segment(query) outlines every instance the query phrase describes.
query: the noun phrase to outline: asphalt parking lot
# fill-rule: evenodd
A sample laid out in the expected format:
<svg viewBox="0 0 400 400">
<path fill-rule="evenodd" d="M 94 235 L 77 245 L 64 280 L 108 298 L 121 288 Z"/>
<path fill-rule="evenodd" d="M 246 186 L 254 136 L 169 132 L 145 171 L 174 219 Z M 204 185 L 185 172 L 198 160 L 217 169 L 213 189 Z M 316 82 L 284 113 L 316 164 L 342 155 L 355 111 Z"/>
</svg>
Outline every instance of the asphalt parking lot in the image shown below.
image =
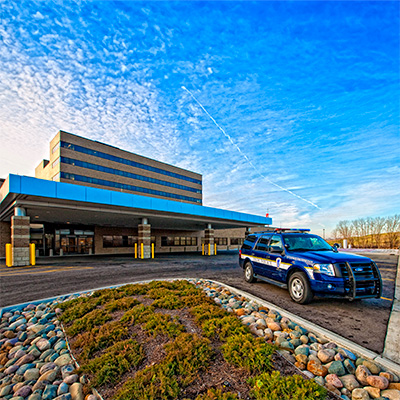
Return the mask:
<svg viewBox="0 0 400 400">
<path fill-rule="evenodd" d="M 135 260 L 129 256 L 117 257 L 104 256 L 49 258 L 38 259 L 38 266 L 32 267 L 8 268 L 0 264 L 0 307 L 71 293 L 143 280 L 170 278 L 186 278 L 195 277 L 216 280 L 245 291 L 277 305 L 355 342 L 380 354 L 383 350 L 387 324 L 393 300 L 398 256 L 384 254 L 370 255 L 377 263 L 382 275 L 384 285 L 382 298 L 351 302 L 344 300 L 316 298 L 311 304 L 305 306 L 294 303 L 286 290 L 263 282 L 249 284 L 244 281 L 242 270 L 238 267 L 238 254 L 225 254 L 209 257 L 193 254 L 161 255 L 151 260 Z"/>
</svg>

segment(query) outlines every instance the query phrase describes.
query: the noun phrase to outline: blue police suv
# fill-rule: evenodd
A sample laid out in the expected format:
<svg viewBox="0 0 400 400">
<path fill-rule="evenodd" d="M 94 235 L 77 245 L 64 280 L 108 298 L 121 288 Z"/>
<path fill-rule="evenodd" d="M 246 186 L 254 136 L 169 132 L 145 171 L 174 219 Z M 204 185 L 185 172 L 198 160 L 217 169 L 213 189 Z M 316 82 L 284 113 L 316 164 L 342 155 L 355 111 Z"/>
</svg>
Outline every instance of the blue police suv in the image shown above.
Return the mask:
<svg viewBox="0 0 400 400">
<path fill-rule="evenodd" d="M 305 304 L 310 302 L 314 295 L 349 299 L 380 298 L 382 290 L 382 281 L 379 270 L 374 262 L 369 258 L 352 254 L 339 253 L 337 249 L 338 245 L 332 247 L 323 239 L 316 235 L 308 233 L 309 229 L 275 229 L 270 231 L 260 232 L 248 235 L 244 242 L 239 253 L 239 263 L 244 272 L 245 280 L 250 283 L 259 279 L 288 289 L 291 297 L 296 303 Z"/>
</svg>

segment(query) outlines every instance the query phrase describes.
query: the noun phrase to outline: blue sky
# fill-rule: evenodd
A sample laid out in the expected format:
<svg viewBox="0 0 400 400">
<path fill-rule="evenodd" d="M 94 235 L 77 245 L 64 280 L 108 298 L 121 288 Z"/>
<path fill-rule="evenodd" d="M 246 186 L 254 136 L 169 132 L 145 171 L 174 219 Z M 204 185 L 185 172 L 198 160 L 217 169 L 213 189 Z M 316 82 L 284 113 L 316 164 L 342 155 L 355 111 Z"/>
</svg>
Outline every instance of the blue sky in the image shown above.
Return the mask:
<svg viewBox="0 0 400 400">
<path fill-rule="evenodd" d="M 316 233 L 329 232 L 339 220 L 398 213 L 400 209 L 399 58 L 399 2 L 332 1 L 208 2 L 134 2 L 0 1 L 0 178 L 10 173 L 33 175 L 35 166 L 49 154 L 49 141 L 60 129 L 117 146 L 133 152 L 195 171 L 203 175 L 205 205 L 262 215 L 268 211 L 276 226 L 311 227 Z M 181 87 L 186 87 L 220 126 L 220 130 L 188 92 Z"/>
</svg>

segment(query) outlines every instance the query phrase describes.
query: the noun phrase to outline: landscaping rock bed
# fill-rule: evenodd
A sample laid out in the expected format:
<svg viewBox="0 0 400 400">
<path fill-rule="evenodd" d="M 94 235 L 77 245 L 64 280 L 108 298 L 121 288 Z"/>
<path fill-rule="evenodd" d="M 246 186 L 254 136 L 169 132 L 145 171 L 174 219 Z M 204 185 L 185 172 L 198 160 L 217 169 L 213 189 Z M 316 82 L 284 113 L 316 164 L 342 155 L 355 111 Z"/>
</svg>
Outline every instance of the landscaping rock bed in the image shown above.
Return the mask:
<svg viewBox="0 0 400 400">
<path fill-rule="evenodd" d="M 250 344 L 247 354 L 238 357 L 238 351 L 223 333 L 224 326 L 219 326 L 205 317 L 205 309 L 192 310 L 201 303 L 210 304 L 200 298 L 182 300 L 185 296 L 171 296 L 167 284 L 153 284 L 152 291 L 132 289 L 141 285 L 130 285 L 123 288 L 86 294 L 39 304 L 30 304 L 20 309 L 12 309 L 1 316 L 0 327 L 0 399 L 37 400 L 94 400 L 100 398 L 94 389 L 98 388 L 104 398 L 126 399 L 127 390 L 137 389 L 137 380 L 129 380 L 133 374 L 140 377 L 142 385 L 156 377 L 166 379 L 163 361 L 167 358 L 169 363 L 176 363 L 183 354 L 202 350 L 207 355 L 199 365 L 187 364 L 184 370 L 174 371 L 180 384 L 184 382 L 176 398 L 201 400 L 245 398 L 268 399 L 268 384 L 283 385 L 280 376 L 263 374 L 251 361 L 257 358 L 257 353 L 251 353 L 255 348 L 268 359 L 270 349 L 263 344 L 279 347 L 281 355 L 271 355 L 271 361 L 277 369 L 288 375 L 297 371 L 344 399 L 400 399 L 400 380 L 393 372 L 381 370 L 378 365 L 309 332 L 272 309 L 267 309 L 232 293 L 223 286 L 205 280 L 190 280 L 194 285 L 203 289 L 212 302 L 228 312 L 220 315 L 220 319 L 235 314 L 257 339 L 249 339 L 246 332 L 236 328 Z M 108 360 L 113 356 L 126 370 L 99 373 Z M 143 318 L 150 309 L 156 313 L 156 318 Z M 114 346 L 116 336 L 124 343 L 119 348 Z M 81 365 L 80 370 L 70 350 L 69 344 Z M 302 381 L 293 381 L 283 383 L 300 386 Z M 106 381 L 114 372 L 117 382 Z M 67 340 L 61 318 L 71 340 Z M 253 377 L 253 382 L 246 385 L 246 380 Z M 73 313 L 71 308 L 78 304 Z M 327 394 L 332 400 L 335 395 Z M 311 392 L 314 388 L 305 388 Z M 182 287 L 196 297 L 191 291 Z"/>
</svg>

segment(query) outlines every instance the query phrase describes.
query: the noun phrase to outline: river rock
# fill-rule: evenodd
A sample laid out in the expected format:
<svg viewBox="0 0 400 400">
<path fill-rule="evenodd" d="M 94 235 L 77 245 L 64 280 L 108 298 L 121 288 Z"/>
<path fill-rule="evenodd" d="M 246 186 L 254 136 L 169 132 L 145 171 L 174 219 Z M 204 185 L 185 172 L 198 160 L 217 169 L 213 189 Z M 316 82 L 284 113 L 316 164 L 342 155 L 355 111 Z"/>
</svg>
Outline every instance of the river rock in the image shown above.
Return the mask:
<svg viewBox="0 0 400 400">
<path fill-rule="evenodd" d="M 58 396 L 69 392 L 69 385 L 67 383 L 63 382 L 58 386 L 57 394 Z"/>
<path fill-rule="evenodd" d="M 58 369 L 53 369 L 55 370 L 50 370 L 46 372 L 42 375 L 39 377 L 38 381 L 53 382 L 56 378 L 58 374 Z"/>
<path fill-rule="evenodd" d="M 23 397 L 24 398 L 29 396 L 32 392 L 32 387 L 30 386 L 23 386 L 17 390 L 14 394 L 14 397 L 19 396 Z"/>
<path fill-rule="evenodd" d="M 69 354 L 64 354 L 60 356 L 54 361 L 55 364 L 59 366 L 63 366 L 71 363 L 72 361 L 72 360 Z"/>
<path fill-rule="evenodd" d="M 350 374 L 342 376 L 339 379 L 341 380 L 345 388 L 349 390 L 349 391 L 353 391 L 355 389 L 360 387 L 360 384 L 354 375 Z"/>
<path fill-rule="evenodd" d="M 352 400 L 370 400 L 369 394 L 368 393 L 365 389 L 359 388 L 352 390 Z"/>
<path fill-rule="evenodd" d="M 16 365 L 20 366 L 24 364 L 30 363 L 35 360 L 35 358 L 34 356 L 30 354 L 26 354 L 26 355 L 20 358 L 15 364 Z"/>
<path fill-rule="evenodd" d="M 388 389 L 395 389 L 400 391 L 400 383 L 389 383 Z"/>
<path fill-rule="evenodd" d="M 281 328 L 280 324 L 274 321 L 272 321 L 267 323 L 268 328 L 272 330 L 273 331 L 281 331 L 282 328 Z"/>
<path fill-rule="evenodd" d="M 72 400 L 84 400 L 83 390 L 83 386 L 82 384 L 77 382 L 77 383 L 72 384 L 70 387 L 70 392 Z"/>
<path fill-rule="evenodd" d="M 320 361 L 312 360 L 310 360 L 307 365 L 307 370 L 309 371 L 314 375 L 321 376 L 325 377 L 328 373 L 328 369 L 324 366 L 322 365 Z"/>
<path fill-rule="evenodd" d="M 388 371 L 384 371 L 386 372 L 381 372 L 380 371 L 379 376 L 383 376 L 387 378 L 390 381 L 388 382 L 393 382 L 393 379 L 394 377 L 392 373 Z"/>
<path fill-rule="evenodd" d="M 328 368 L 329 373 L 331 374 L 335 374 L 339 376 L 342 376 L 346 374 L 346 372 L 343 363 L 340 361 L 333 361 Z"/>
<path fill-rule="evenodd" d="M 368 368 L 368 369 L 371 373 L 371 374 L 375 375 L 379 375 L 380 371 L 381 373 L 381 368 L 375 363 L 372 361 L 368 360 L 364 360 L 363 363 L 364 366 Z"/>
<path fill-rule="evenodd" d="M 71 400 L 71 395 L 70 393 L 66 393 L 64 394 L 63 394 L 55 398 L 54 400 Z M 97 400 L 97 398 L 95 399 Z"/>
<path fill-rule="evenodd" d="M 49 349 L 50 347 L 50 342 L 46 339 L 45 338 L 41 338 L 36 344 L 37 348 L 42 352 Z"/>
<path fill-rule="evenodd" d="M 386 389 L 389 385 L 389 382 L 387 378 L 380 376 L 373 375 L 369 375 L 366 379 L 368 384 L 373 387 L 374 387 L 378 388 L 382 390 Z"/>
<path fill-rule="evenodd" d="M 353 362 L 349 359 L 345 359 L 343 362 L 345 368 L 349 374 L 355 374 L 356 368 Z"/>
<path fill-rule="evenodd" d="M 48 386 L 47 384 L 43 392 L 42 399 L 43 400 L 50 400 L 54 399 L 57 395 L 57 386 L 49 384 Z"/>
<path fill-rule="evenodd" d="M 50 362 L 45 364 L 40 368 L 40 373 L 41 375 L 50 370 L 53 370 L 58 367 L 57 366 L 55 363 Z"/>
<path fill-rule="evenodd" d="M 331 349 L 323 349 L 319 351 L 318 352 L 318 357 L 323 364 L 325 364 L 332 361 L 333 360 L 335 355 L 335 351 Z"/>
<path fill-rule="evenodd" d="M 380 392 L 381 392 L 379 388 L 374 387 L 370 386 L 365 386 L 364 389 L 368 392 L 369 396 L 373 399 L 379 398 L 380 396 Z"/>
<path fill-rule="evenodd" d="M 326 382 L 330 384 L 336 388 L 343 388 L 343 384 L 339 378 L 336 374 L 327 374 L 325 378 Z"/>
<path fill-rule="evenodd" d="M 369 370 L 366 366 L 362 365 L 359 365 L 356 370 L 356 371 L 355 375 L 357 379 L 362 385 L 367 386 L 369 385 L 367 381 L 367 377 L 371 375 L 370 371 Z"/>
<path fill-rule="evenodd" d="M 24 379 L 27 381 L 37 380 L 39 378 L 40 374 L 40 373 L 39 369 L 35 368 L 31 368 L 31 369 L 26 370 L 24 374 Z"/>
<path fill-rule="evenodd" d="M 399 390 L 391 389 L 388 389 L 381 391 L 381 396 L 384 397 L 388 398 L 390 400 L 400 400 L 400 392 Z"/>
</svg>

